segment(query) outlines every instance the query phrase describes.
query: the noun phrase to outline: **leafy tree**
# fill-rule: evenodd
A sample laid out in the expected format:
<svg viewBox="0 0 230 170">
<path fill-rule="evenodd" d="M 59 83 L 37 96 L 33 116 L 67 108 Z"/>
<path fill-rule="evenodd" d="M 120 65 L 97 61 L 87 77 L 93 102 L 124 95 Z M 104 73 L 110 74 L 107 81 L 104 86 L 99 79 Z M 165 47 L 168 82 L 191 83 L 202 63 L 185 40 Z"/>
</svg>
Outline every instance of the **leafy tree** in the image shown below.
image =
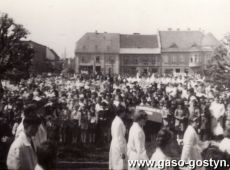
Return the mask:
<svg viewBox="0 0 230 170">
<path fill-rule="evenodd" d="M 33 50 L 28 43 L 24 41 L 28 34 L 28 32 L 22 25 L 15 23 L 13 19 L 8 16 L 7 14 L 3 13 L 4 14 L 0 14 L 0 81 L 2 80 L 3 79 L 7 79 L 11 80 L 18 81 L 23 78 L 27 78 L 29 75 L 29 68 L 31 64 L 31 59 L 33 56 Z M 0 87 L 1 85 L 1 81 L 0 83 Z"/>
<path fill-rule="evenodd" d="M 213 53 L 212 57 L 208 64 L 207 71 L 207 75 L 209 80 L 215 84 L 219 86 L 224 86 L 230 88 L 230 58 L 229 54 L 230 44 L 230 36 L 226 36 L 221 42 L 221 45 L 216 48 L 215 49 Z"/>
</svg>

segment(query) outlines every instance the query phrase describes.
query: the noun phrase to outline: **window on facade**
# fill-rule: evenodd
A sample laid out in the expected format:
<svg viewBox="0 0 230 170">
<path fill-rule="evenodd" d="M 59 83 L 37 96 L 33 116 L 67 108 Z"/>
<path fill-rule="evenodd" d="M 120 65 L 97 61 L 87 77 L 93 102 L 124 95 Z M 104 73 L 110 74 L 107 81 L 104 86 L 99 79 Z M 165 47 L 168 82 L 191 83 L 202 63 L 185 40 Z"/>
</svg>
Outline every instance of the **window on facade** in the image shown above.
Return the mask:
<svg viewBox="0 0 230 170">
<path fill-rule="evenodd" d="M 195 55 L 195 63 L 198 63 L 198 55 Z"/>
<path fill-rule="evenodd" d="M 185 61 L 185 59 L 183 55 L 180 55 L 180 63 L 184 63 Z"/>
<path fill-rule="evenodd" d="M 113 56 L 109 56 L 109 64 L 114 64 L 115 61 L 114 60 Z"/>
<path fill-rule="evenodd" d="M 173 73 L 173 69 L 165 69 L 165 73 L 168 74 L 169 74 Z"/>
<path fill-rule="evenodd" d="M 190 59 L 190 62 L 193 63 L 193 55 Z"/>
<path fill-rule="evenodd" d="M 177 56 L 172 56 L 172 63 L 176 63 L 176 60 Z"/>
<path fill-rule="evenodd" d="M 133 64 L 138 64 L 138 57 L 136 56 L 134 57 L 133 58 Z"/>
<path fill-rule="evenodd" d="M 124 56 L 123 58 L 125 59 L 123 60 L 125 65 L 127 65 L 129 61 L 128 60 L 128 56 Z"/>
<path fill-rule="evenodd" d="M 169 61 L 169 57 L 166 55 L 163 57 L 164 63 L 168 63 Z"/>
<path fill-rule="evenodd" d="M 85 63 L 85 57 L 84 56 L 80 56 L 80 59 L 81 63 Z"/>
<path fill-rule="evenodd" d="M 144 56 L 143 59 L 143 63 L 144 65 L 148 65 L 148 56 Z"/>
<path fill-rule="evenodd" d="M 175 70 L 176 73 L 180 73 L 180 69 L 178 68 L 176 69 Z"/>
<path fill-rule="evenodd" d="M 152 64 L 154 65 L 157 61 L 156 60 L 156 56 L 152 56 Z"/>
<path fill-rule="evenodd" d="M 100 56 L 96 56 L 96 63 L 100 63 Z"/>
<path fill-rule="evenodd" d="M 152 68 L 152 73 L 157 73 L 158 71 L 158 69 L 156 68 Z"/>
</svg>

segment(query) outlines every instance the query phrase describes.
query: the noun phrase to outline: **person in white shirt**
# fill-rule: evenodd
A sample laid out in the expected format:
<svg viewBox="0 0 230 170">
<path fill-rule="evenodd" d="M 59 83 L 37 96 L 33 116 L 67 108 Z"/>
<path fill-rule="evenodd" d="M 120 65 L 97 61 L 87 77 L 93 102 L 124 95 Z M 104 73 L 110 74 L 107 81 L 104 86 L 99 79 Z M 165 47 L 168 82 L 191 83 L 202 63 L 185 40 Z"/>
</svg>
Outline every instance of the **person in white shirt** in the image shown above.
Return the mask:
<svg viewBox="0 0 230 170">
<path fill-rule="evenodd" d="M 39 108 L 36 104 L 29 104 L 25 109 L 24 114 L 22 118 L 22 120 L 19 124 L 15 133 L 15 139 L 19 137 L 20 133 L 24 132 L 25 131 L 24 128 L 23 122 L 25 118 L 25 117 L 30 116 L 33 114 L 35 115 L 39 115 L 43 113 L 45 111 L 41 108 L 43 107 Z M 36 134 L 32 137 L 33 143 L 34 141 L 35 148 L 35 150 L 37 146 L 43 142 L 47 140 L 47 132 L 43 124 L 41 123 L 38 128 L 38 130 Z"/>
<path fill-rule="evenodd" d="M 223 139 L 222 138 L 222 137 L 224 133 L 223 126 L 222 127 L 223 123 L 223 118 L 225 114 L 225 107 L 223 103 L 222 105 L 219 101 L 219 97 L 217 96 L 213 102 L 211 104 L 209 109 L 211 114 L 211 128 L 212 128 L 211 130 L 213 134 L 213 138 L 217 140 Z"/>
<path fill-rule="evenodd" d="M 24 129 L 14 141 L 11 146 L 7 157 L 7 166 L 9 170 L 34 170 L 35 166 L 36 166 L 37 160 L 35 146 L 33 143 L 32 137 L 37 133 L 39 125 L 40 125 L 41 121 L 38 117 L 34 116 L 30 116 L 32 117 L 26 117 L 23 121 L 23 125 Z"/>
<path fill-rule="evenodd" d="M 180 149 L 175 136 L 172 131 L 169 130 L 165 127 L 158 132 L 158 134 L 156 140 L 156 149 L 151 158 L 151 160 L 158 161 L 162 161 L 171 160 L 179 157 L 180 153 Z M 173 170 L 173 167 L 163 167 L 163 166 L 159 164 L 158 167 L 152 167 L 147 170 L 157 170 L 162 169 L 164 168 L 166 170 Z"/>
<path fill-rule="evenodd" d="M 186 161 L 186 162 L 190 160 L 202 160 L 202 156 L 201 154 L 203 149 L 207 146 L 208 142 L 201 142 L 198 135 L 197 131 L 200 125 L 200 121 L 198 116 L 194 115 L 189 118 L 190 123 L 186 130 L 184 134 L 183 141 L 183 147 L 181 156 L 181 160 Z M 197 167 L 197 169 L 204 170 L 206 169 L 203 167 Z"/>
<path fill-rule="evenodd" d="M 230 146 L 229 148 L 230 144 L 230 119 L 227 119 L 225 123 L 225 127 L 224 138 L 218 145 L 219 149 L 223 152 L 227 152 L 230 156 Z"/>
<path fill-rule="evenodd" d="M 117 114 L 112 123 L 111 130 L 112 139 L 110 147 L 109 158 L 109 170 L 120 170 L 127 169 L 127 154 L 126 156 L 127 150 L 127 145 L 125 137 L 126 132 L 126 128 L 124 124 L 123 120 L 126 114 L 125 112 L 125 108 L 123 106 L 119 105 L 118 107 L 117 105 L 116 114 Z"/>
<path fill-rule="evenodd" d="M 147 119 L 147 115 L 145 111 L 141 110 L 136 110 L 133 117 L 134 121 L 130 129 L 129 134 L 127 149 L 127 153 L 129 161 L 130 160 L 147 160 L 149 159 L 146 152 L 145 143 L 145 134 L 143 130 L 143 128 L 146 123 Z M 139 167 L 128 167 L 128 170 L 139 170 Z"/>
</svg>

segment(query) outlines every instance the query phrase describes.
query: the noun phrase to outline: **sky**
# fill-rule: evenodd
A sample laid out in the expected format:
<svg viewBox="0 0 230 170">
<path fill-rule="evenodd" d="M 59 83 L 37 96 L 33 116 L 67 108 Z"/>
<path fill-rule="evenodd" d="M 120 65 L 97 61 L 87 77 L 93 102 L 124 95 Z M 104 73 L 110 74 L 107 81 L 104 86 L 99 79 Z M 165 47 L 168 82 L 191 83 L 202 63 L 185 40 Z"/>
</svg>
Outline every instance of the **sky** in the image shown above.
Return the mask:
<svg viewBox="0 0 230 170">
<path fill-rule="evenodd" d="M 28 39 L 47 46 L 53 49 L 58 53 L 60 57 L 74 57 L 74 51 L 77 41 L 87 32 L 95 32 L 122 33 L 131 34 L 135 33 L 146 34 L 155 34 L 157 30 L 167 30 L 168 28 L 186 30 L 189 28 L 192 30 L 202 30 L 206 33 L 210 32 L 214 34 L 218 39 L 222 39 L 225 34 L 230 32 L 230 0 L 0 0 L 0 12 L 8 13 L 10 17 L 12 17 L 16 23 L 22 24 L 30 32 Z"/>
</svg>

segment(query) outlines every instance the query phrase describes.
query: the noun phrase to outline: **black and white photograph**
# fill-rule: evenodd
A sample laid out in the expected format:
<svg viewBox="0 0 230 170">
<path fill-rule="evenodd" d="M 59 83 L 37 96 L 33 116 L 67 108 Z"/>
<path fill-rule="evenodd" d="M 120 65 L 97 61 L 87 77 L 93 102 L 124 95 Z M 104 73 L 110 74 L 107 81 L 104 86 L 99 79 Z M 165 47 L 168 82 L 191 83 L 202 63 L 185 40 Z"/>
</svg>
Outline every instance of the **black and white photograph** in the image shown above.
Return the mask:
<svg viewBox="0 0 230 170">
<path fill-rule="evenodd" d="M 225 0 L 0 0 L 0 170 L 230 170 L 230 10 L 230 0 Z"/>
</svg>

